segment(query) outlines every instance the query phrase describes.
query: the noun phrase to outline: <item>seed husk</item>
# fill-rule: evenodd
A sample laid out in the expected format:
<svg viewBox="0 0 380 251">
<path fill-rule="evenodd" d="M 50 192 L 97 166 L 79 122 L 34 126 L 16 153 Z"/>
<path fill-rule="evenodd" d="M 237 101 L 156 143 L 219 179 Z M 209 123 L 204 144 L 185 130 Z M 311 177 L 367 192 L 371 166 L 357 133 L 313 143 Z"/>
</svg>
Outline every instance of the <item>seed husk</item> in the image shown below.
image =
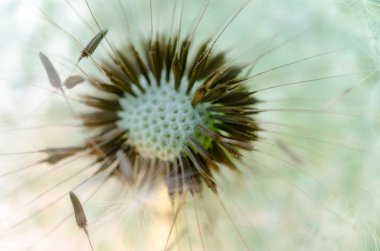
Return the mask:
<svg viewBox="0 0 380 251">
<path fill-rule="evenodd" d="M 64 80 L 63 85 L 64 85 L 66 89 L 71 89 L 78 85 L 79 84 L 83 83 L 86 80 L 82 77 L 77 75 L 73 75 L 68 77 Z"/>
<path fill-rule="evenodd" d="M 94 36 L 82 51 L 77 61 L 79 63 L 83 58 L 91 56 L 97 48 L 108 32 L 108 30 L 107 28 L 102 30 Z"/>
<path fill-rule="evenodd" d="M 86 216 L 82 205 L 79 199 L 75 194 L 75 193 L 71 191 L 70 194 L 70 199 L 73 206 L 74 213 L 77 225 L 78 225 L 78 227 L 84 231 L 87 237 L 92 250 L 94 250 L 91 242 L 87 228 L 88 224 Z"/>
<path fill-rule="evenodd" d="M 39 55 L 41 63 L 42 63 L 48 77 L 50 84 L 55 88 L 60 90 L 64 90 L 62 88 L 62 83 L 57 71 L 54 66 L 50 60 L 46 55 L 41 52 L 40 51 Z"/>
</svg>

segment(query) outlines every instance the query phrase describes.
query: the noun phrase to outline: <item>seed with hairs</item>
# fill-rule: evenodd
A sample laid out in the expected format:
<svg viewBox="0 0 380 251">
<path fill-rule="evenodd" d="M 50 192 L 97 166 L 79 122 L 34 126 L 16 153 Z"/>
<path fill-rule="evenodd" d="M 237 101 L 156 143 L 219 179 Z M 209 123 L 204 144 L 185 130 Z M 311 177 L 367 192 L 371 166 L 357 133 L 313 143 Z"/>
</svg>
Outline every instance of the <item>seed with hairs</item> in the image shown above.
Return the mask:
<svg viewBox="0 0 380 251">
<path fill-rule="evenodd" d="M 102 40 L 106 35 L 108 33 L 108 29 L 107 28 L 102 30 L 94 36 L 91 40 L 82 51 L 81 54 L 78 59 L 78 62 L 82 60 L 84 57 L 88 57 L 93 54 L 96 49 Z"/>
</svg>

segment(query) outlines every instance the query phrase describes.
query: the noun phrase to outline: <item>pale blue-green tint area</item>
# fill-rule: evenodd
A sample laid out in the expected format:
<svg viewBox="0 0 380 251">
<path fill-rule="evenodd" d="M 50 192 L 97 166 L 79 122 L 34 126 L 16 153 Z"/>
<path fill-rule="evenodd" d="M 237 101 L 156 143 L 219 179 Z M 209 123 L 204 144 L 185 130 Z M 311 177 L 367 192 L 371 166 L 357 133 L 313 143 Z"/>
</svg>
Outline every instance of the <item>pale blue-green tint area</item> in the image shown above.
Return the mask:
<svg viewBox="0 0 380 251">
<path fill-rule="evenodd" d="M 127 131 L 128 139 L 128 143 L 135 147 L 142 157 L 150 159 L 156 159 L 173 161 L 183 153 L 184 147 L 188 142 L 189 136 L 195 139 L 203 145 L 207 144 L 207 139 L 197 129 L 197 125 L 202 125 L 208 127 L 211 123 L 208 113 L 204 104 L 200 104 L 195 107 L 191 105 L 192 98 L 191 94 L 186 94 L 186 84 L 187 80 L 183 79 L 182 87 L 177 90 L 174 87 L 174 81 L 168 83 L 163 79 L 159 85 L 153 81 L 150 85 L 141 76 L 140 83 L 144 88 L 144 93 L 137 91 L 136 96 L 128 95 L 121 99 L 122 111 L 118 112 L 121 119 L 118 124 L 122 128 Z"/>
</svg>

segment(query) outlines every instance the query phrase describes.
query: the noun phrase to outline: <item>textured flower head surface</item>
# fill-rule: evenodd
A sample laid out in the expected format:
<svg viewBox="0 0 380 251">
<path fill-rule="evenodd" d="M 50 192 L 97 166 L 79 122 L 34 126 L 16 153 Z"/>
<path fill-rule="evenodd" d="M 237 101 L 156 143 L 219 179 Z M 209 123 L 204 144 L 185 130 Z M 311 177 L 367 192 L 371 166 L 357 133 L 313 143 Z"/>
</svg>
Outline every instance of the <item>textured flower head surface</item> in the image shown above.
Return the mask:
<svg viewBox="0 0 380 251">
<path fill-rule="evenodd" d="M 375 1 L 263 1 L 117 0 L 105 2 L 100 0 L 62 1 L 41 0 L 32 3 L 25 1 L 5 1 L 1 13 L 2 19 L 8 20 L 0 46 L 3 60 L 0 64 L 2 117 L 0 162 L 1 202 L 1 249 L 10 250 L 176 250 L 378 250 L 378 202 L 377 135 L 378 27 L 379 3 Z"/>
</svg>

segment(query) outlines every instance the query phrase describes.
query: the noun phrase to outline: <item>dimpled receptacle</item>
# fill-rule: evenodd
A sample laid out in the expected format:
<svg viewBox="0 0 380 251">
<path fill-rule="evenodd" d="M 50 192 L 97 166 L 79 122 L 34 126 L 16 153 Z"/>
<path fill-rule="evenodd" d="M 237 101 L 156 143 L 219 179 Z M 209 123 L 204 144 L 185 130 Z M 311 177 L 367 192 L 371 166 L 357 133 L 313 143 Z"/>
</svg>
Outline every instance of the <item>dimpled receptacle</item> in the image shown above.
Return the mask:
<svg viewBox="0 0 380 251">
<path fill-rule="evenodd" d="M 128 131 L 129 143 L 134 146 L 141 156 L 148 158 L 157 158 L 161 160 L 173 160 L 179 157 L 184 145 L 188 142 L 189 137 L 195 138 L 206 147 L 208 145 L 206 137 L 201 134 L 196 128 L 198 124 L 207 125 L 211 123 L 204 103 L 195 107 L 191 106 L 192 97 L 188 95 L 185 91 L 176 90 L 169 84 L 163 84 L 159 86 L 155 85 L 145 87 L 145 93 L 141 93 L 136 97 L 128 95 L 120 101 L 123 110 L 118 114 L 121 118 L 119 123 L 120 127 Z"/>
</svg>

